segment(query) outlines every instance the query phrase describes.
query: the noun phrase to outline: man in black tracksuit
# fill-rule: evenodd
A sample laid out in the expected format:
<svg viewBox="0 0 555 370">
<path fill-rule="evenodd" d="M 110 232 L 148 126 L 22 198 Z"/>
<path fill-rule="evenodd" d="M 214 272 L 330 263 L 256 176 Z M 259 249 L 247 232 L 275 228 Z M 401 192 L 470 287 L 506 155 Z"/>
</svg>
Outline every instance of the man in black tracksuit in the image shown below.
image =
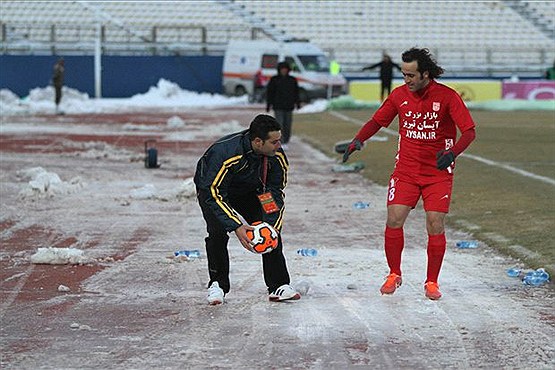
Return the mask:
<svg viewBox="0 0 555 370">
<path fill-rule="evenodd" d="M 283 137 L 282 142 L 284 145 L 288 143 L 291 135 L 292 121 L 292 113 L 295 107 L 300 108 L 299 89 L 298 83 L 294 76 L 289 75 L 291 68 L 287 62 L 279 62 L 277 68 L 278 74 L 272 77 L 269 82 L 267 88 L 267 103 L 266 110 L 268 113 L 272 107 L 274 110 L 276 120 L 281 124 Z"/>
<path fill-rule="evenodd" d="M 223 296 L 230 291 L 228 243 L 228 232 L 234 232 L 244 248 L 252 250 L 246 231 L 254 229 L 249 225 L 256 221 L 266 221 L 280 233 L 282 226 L 284 211 L 284 190 L 287 180 L 288 160 L 281 146 L 281 126 L 272 116 L 262 114 L 255 117 L 247 130 L 228 135 L 218 140 L 208 148 L 198 162 L 194 179 L 198 199 L 207 227 L 208 236 L 205 240 L 210 280 L 208 300 L 210 304 L 223 304 Z M 299 299 L 301 295 L 289 286 L 290 279 L 282 249 L 282 241 L 279 235 L 279 243 L 275 250 L 262 255 L 264 278 L 272 301 Z M 269 193 L 275 203 L 275 209 L 266 214 L 257 195 Z M 243 224 L 240 214 L 248 224 Z"/>
</svg>

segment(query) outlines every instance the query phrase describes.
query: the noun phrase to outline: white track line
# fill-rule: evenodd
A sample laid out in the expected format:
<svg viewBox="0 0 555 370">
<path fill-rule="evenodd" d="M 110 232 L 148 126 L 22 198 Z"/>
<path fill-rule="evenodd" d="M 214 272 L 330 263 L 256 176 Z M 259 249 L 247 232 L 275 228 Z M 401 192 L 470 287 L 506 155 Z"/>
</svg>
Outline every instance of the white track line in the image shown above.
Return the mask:
<svg viewBox="0 0 555 370">
<path fill-rule="evenodd" d="M 0 321 L 2 320 L 7 310 L 15 300 L 21 291 L 27 280 L 31 274 L 34 269 L 35 265 L 31 264 L 26 270 L 23 275 L 17 283 L 15 287 L 8 293 L 8 297 L 0 306 Z"/>
<path fill-rule="evenodd" d="M 474 155 L 465 153 L 462 153 L 460 156 L 477 161 L 484 164 L 495 167 L 501 168 L 520 175 L 526 177 L 540 181 L 555 186 L 555 179 L 538 175 L 532 173 L 515 167 Z M 343 120 L 355 123 L 355 124 L 362 125 L 364 122 L 357 120 L 340 113 L 333 111 L 329 111 L 330 114 L 334 116 Z M 398 136 L 398 132 L 395 131 L 388 128 L 383 128 L 379 130 L 393 136 Z"/>
<path fill-rule="evenodd" d="M 555 180 L 551 178 L 546 177 L 534 174 L 524 170 L 508 165 L 504 164 L 484 158 L 475 155 L 464 153 L 460 155 L 467 158 L 472 159 L 485 164 L 496 167 L 499 167 L 523 176 L 534 179 L 553 185 L 555 185 Z"/>
</svg>

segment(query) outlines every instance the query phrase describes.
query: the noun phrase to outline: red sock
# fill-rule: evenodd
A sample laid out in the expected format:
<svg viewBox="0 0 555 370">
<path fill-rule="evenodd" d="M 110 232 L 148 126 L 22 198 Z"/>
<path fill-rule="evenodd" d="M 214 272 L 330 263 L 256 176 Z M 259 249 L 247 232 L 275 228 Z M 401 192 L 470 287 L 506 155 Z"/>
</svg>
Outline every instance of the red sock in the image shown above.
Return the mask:
<svg viewBox="0 0 555 370">
<path fill-rule="evenodd" d="M 401 259 L 402 251 L 404 247 L 404 235 L 403 228 L 391 228 L 386 225 L 385 234 L 385 252 L 388 265 L 390 269 L 390 273 L 394 273 L 401 276 Z"/>
<path fill-rule="evenodd" d="M 435 235 L 428 235 L 428 239 L 427 254 L 428 258 L 427 273 L 427 277 L 426 282 L 437 282 L 446 248 L 446 242 L 445 233 Z"/>
</svg>

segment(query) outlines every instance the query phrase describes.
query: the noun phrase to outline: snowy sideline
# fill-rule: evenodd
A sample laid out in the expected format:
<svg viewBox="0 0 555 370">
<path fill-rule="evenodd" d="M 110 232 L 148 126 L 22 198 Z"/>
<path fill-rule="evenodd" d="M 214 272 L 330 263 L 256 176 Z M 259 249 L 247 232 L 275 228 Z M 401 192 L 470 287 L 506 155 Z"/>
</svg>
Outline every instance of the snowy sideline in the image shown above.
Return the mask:
<svg viewBox="0 0 555 370">
<path fill-rule="evenodd" d="M 63 96 L 60 108 L 65 114 L 110 113 L 141 111 L 152 109 L 177 110 L 192 107 L 249 106 L 248 97 L 229 97 L 219 94 L 199 93 L 181 89 L 179 85 L 164 79 L 160 79 L 156 86 L 151 86 L 147 92 L 127 98 L 92 98 L 87 94 L 66 86 L 63 89 Z M 9 89 L 0 89 L 0 111 L 2 116 L 11 115 L 34 114 L 49 114 L 55 112 L 54 95 L 54 90 L 52 86 L 33 88 L 26 97 L 20 98 Z M 526 110 L 555 110 L 555 100 L 541 100 L 535 101 L 511 99 L 507 100 L 495 100 L 483 102 L 465 102 L 470 109 L 501 111 Z M 358 109 L 365 108 L 376 109 L 382 104 L 378 101 L 367 102 L 356 100 L 350 96 L 346 95 L 330 100 L 320 99 L 304 106 L 294 113 L 313 113 L 320 112 L 330 109 Z"/>
<path fill-rule="evenodd" d="M 248 97 L 227 97 L 219 94 L 199 93 L 183 90 L 175 83 L 161 78 L 156 86 L 152 86 L 146 93 L 135 95 L 129 98 L 90 98 L 87 94 L 65 86 L 60 110 L 67 114 L 89 114 L 130 112 L 151 109 L 179 110 L 185 108 L 235 106 L 249 106 Z M 6 89 L 0 90 L 0 111 L 3 118 L 0 127 L 0 133 L 8 134 L 14 130 L 18 132 L 33 129 L 24 125 L 7 123 L 3 117 L 13 115 L 55 114 L 54 91 L 52 86 L 32 88 L 27 97 L 21 99 L 11 91 Z M 79 176 L 63 181 L 57 173 L 47 171 L 41 167 L 34 167 L 18 171 L 18 176 L 27 182 L 18 194 L 19 199 L 31 201 L 42 198 L 67 195 L 81 191 L 87 185 Z M 165 201 L 182 199 L 191 197 L 194 191 L 191 179 L 187 179 L 176 188 L 171 190 L 158 189 L 152 184 L 144 184 L 131 190 L 123 201 L 143 199 L 151 199 Z M 294 113 L 314 113 L 336 108 L 360 108 L 362 104 L 376 109 L 380 102 L 362 103 L 349 96 L 343 96 L 329 101 L 322 99 L 306 105 Z M 104 144 L 99 149 L 99 143 L 83 143 L 90 147 L 80 155 L 96 156 L 101 155 L 113 157 L 130 157 L 131 154 L 116 150 Z M 60 262 L 59 252 L 51 249 L 43 249 L 40 261 L 35 258 L 34 263 L 72 263 L 70 257 L 61 259 L 65 262 Z M 179 117 L 175 116 L 168 120 L 167 125 L 171 128 L 181 128 L 186 124 Z M 237 121 L 225 122 L 230 131 L 239 129 Z M 125 130 L 142 130 L 141 125 L 126 124 Z M 174 139 L 187 139 L 176 133 L 172 133 Z M 216 130 L 221 131 L 222 127 L 218 125 Z M 187 135 L 195 135 L 194 131 Z M 153 129 L 148 127 L 143 129 Z"/>
<path fill-rule="evenodd" d="M 156 108 L 161 109 L 179 109 L 191 107 L 242 106 L 249 106 L 248 96 L 238 97 L 227 97 L 219 94 L 199 93 L 181 89 L 178 84 L 161 78 L 155 86 L 151 87 L 146 93 L 135 95 L 129 98 L 102 98 L 98 99 L 89 97 L 88 94 L 80 92 L 67 86 L 63 88 L 63 95 L 60 107 L 65 114 L 109 113 L 126 112 Z M 52 86 L 32 88 L 27 97 L 21 99 L 11 91 L 6 89 L 0 90 L 0 111 L 2 115 L 33 114 L 49 114 L 55 112 L 54 95 L 54 90 Z M 296 113 L 312 113 L 326 110 L 327 100 L 317 100 L 299 109 Z"/>
<path fill-rule="evenodd" d="M 288 154 L 291 163 L 285 248 L 293 286 L 304 295 L 300 302 L 280 304 L 268 301 L 260 258 L 243 249 L 235 237 L 230 238 L 231 276 L 234 287 L 223 306 L 213 307 L 206 304 L 207 263 L 203 249 L 205 224 L 196 201 L 190 175 L 206 140 L 246 125 L 253 112 L 264 110 L 262 105 L 243 110 L 248 103 L 242 99 L 187 92 L 163 81 L 144 95 L 123 99 L 90 99 L 71 89 L 64 97 L 62 107 L 66 113 L 146 111 L 152 109 L 156 125 L 140 125 L 141 121 L 114 125 L 97 116 L 88 124 L 70 124 L 84 117 L 54 116 L 53 92 L 47 87 L 22 100 L 14 96 L 9 106 L 17 116 L 6 116 L 2 105 L 2 135 L 34 138 L 59 135 L 54 145 L 33 143 L 31 152 L 4 151 L 2 161 L 2 230 L 3 292 L 0 307 L 3 343 L 0 368 L 19 369 L 200 369 L 211 368 L 238 369 L 470 369 L 554 369 L 555 361 L 552 288 L 523 285 L 518 277 L 507 276 L 506 269 L 514 266 L 524 273 L 526 266 L 514 259 L 500 255 L 484 245 L 473 249 L 457 249 L 455 241 L 469 239 L 469 234 L 449 228 L 442 280 L 445 296 L 439 301 L 431 301 L 423 295 L 427 236 L 422 224 L 424 210 L 420 209 L 406 223 L 407 241 L 403 287 L 393 296 L 381 296 L 379 289 L 388 270 L 382 245 L 386 189 L 355 174 L 338 174 L 330 171 L 337 162 L 294 136 Z M 191 142 L 191 146 L 162 157 L 162 171 L 143 170 L 138 148 L 96 141 L 94 134 L 112 137 L 134 137 L 135 142 L 154 134 L 163 141 Z M 175 250 L 199 249 L 202 255 L 194 260 L 175 256 Z M 316 248 L 318 256 L 310 257 L 294 253 L 299 248 Z M 325 100 L 303 107 L 302 112 L 326 108 Z M 238 109 L 209 109 L 226 103 Z M 370 205 L 363 209 L 353 207 L 359 200 Z M 3 90 L 2 101 L 11 95 Z M 199 124 L 209 116 L 209 125 Z M 32 117 L 35 111 L 46 116 Z"/>
<path fill-rule="evenodd" d="M 194 107 L 248 106 L 248 97 L 228 97 L 216 94 L 200 93 L 183 90 L 175 83 L 162 79 L 154 86 L 145 93 L 133 96 L 129 98 L 107 99 L 90 98 L 87 94 L 68 87 L 64 87 L 61 109 L 65 114 L 92 114 L 125 112 L 149 109 L 179 109 Z M 63 182 L 59 175 L 39 167 L 19 170 L 18 176 L 29 181 L 19 193 L 19 200 L 32 200 L 44 197 L 62 196 L 77 192 L 87 185 L 78 177 Z M 0 110 L 2 117 L 10 115 L 55 114 L 54 91 L 52 86 L 33 88 L 27 97 L 21 99 L 11 91 L 6 89 L 0 90 Z M 90 258 L 84 256 L 82 251 L 78 249 L 39 248 L 38 252 L 30 258 L 32 263 L 49 264 L 75 264 L 93 262 Z M 133 189 L 129 195 L 130 199 L 159 199 L 163 200 L 189 198 L 194 190 L 191 179 L 187 179 L 175 190 L 170 193 L 157 190 L 151 183 L 137 189 Z M 305 106 L 295 113 L 310 113 L 324 111 L 328 102 L 324 100 L 319 100 Z M 173 117 L 168 120 L 168 127 L 183 127 L 184 123 L 177 117 Z M 14 127 L 2 119 L 0 133 L 9 133 Z M 125 129 L 141 129 L 137 126 Z M 19 131 L 25 128 L 19 126 Z"/>
</svg>

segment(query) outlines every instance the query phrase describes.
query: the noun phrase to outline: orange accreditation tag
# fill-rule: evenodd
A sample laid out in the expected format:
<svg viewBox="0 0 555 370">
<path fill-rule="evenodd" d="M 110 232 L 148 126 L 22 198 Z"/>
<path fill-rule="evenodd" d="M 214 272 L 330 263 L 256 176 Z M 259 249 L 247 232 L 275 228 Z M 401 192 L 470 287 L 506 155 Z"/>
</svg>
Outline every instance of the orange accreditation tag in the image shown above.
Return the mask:
<svg viewBox="0 0 555 370">
<path fill-rule="evenodd" d="M 272 196 L 270 192 L 268 192 L 258 195 L 258 197 L 263 209 L 266 214 L 270 214 L 279 211 L 279 208 Z"/>
</svg>

